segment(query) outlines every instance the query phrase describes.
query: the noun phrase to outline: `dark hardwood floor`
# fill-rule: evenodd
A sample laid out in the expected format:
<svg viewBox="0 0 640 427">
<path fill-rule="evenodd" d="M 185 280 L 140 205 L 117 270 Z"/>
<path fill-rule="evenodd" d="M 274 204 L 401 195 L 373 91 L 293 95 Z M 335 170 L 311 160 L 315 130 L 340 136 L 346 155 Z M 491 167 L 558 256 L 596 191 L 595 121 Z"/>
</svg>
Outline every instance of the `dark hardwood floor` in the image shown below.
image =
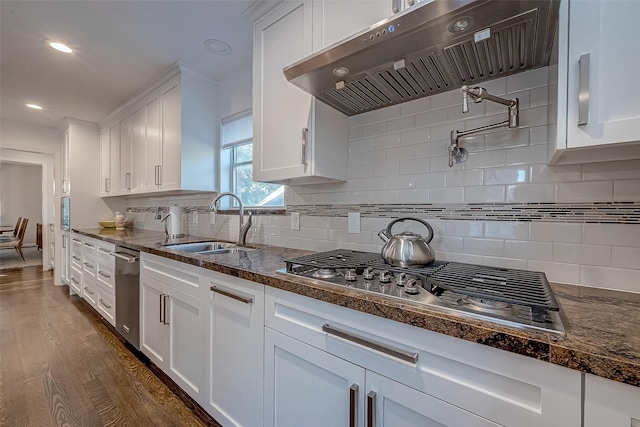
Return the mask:
<svg viewBox="0 0 640 427">
<path fill-rule="evenodd" d="M 68 296 L 68 287 L 53 287 L 53 273 L 37 266 L 22 269 L 0 270 L 0 425 L 37 427 L 58 426 L 200 426 L 204 425 L 150 370 L 128 351 L 91 310 L 75 296 Z"/>
</svg>

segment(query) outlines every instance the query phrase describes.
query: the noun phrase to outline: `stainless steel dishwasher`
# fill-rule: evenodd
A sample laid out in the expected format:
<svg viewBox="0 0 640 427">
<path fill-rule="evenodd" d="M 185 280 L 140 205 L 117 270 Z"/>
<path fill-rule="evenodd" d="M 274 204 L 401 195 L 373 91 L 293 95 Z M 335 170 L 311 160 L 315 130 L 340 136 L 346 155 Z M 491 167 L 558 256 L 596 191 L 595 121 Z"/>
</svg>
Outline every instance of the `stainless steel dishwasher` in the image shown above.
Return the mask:
<svg viewBox="0 0 640 427">
<path fill-rule="evenodd" d="M 137 349 L 140 350 L 139 304 L 139 277 L 140 273 L 139 252 L 126 248 L 118 247 L 115 251 L 111 253 L 115 258 L 115 273 L 116 277 L 115 284 L 116 312 L 116 330 L 131 344 Z"/>
</svg>

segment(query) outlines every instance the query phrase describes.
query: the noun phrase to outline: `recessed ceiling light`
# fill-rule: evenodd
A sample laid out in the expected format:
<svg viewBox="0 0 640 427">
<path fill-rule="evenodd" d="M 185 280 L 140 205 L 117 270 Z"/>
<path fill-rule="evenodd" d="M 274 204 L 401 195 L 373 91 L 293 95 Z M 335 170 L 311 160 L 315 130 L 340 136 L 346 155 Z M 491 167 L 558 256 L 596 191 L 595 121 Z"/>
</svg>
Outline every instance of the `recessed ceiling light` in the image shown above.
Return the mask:
<svg viewBox="0 0 640 427">
<path fill-rule="evenodd" d="M 26 106 L 30 108 L 38 110 L 42 110 L 44 108 L 36 104 L 27 103 Z"/>
<path fill-rule="evenodd" d="M 59 51 L 66 53 L 72 53 L 73 51 L 69 47 L 62 43 L 56 42 L 49 42 L 49 45 L 53 48 Z"/>
<path fill-rule="evenodd" d="M 210 52 L 217 55 L 225 56 L 230 54 L 232 50 L 231 46 L 225 42 L 220 40 L 214 39 L 209 39 L 203 43 L 205 48 Z"/>
</svg>

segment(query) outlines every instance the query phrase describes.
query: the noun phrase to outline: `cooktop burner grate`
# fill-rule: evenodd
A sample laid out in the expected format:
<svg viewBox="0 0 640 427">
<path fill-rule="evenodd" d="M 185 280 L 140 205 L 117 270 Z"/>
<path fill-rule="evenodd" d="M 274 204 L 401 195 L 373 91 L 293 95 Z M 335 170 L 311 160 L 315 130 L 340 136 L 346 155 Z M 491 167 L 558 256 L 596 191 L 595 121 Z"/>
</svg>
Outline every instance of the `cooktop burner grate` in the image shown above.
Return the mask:
<svg viewBox="0 0 640 427">
<path fill-rule="evenodd" d="M 311 266 L 320 268 L 345 269 L 363 267 L 367 267 L 372 263 L 381 259 L 379 254 L 366 252 L 361 252 L 349 250 L 333 250 L 326 252 L 313 254 L 291 259 L 285 260 L 287 271 L 291 272 L 294 265 L 298 265 Z"/>
<path fill-rule="evenodd" d="M 450 263 L 435 273 L 427 279 L 429 285 L 457 293 L 478 298 L 483 298 L 531 307 L 534 312 L 549 310 L 559 311 L 559 308 L 548 282 L 543 274 L 536 272 L 457 263 Z"/>
</svg>

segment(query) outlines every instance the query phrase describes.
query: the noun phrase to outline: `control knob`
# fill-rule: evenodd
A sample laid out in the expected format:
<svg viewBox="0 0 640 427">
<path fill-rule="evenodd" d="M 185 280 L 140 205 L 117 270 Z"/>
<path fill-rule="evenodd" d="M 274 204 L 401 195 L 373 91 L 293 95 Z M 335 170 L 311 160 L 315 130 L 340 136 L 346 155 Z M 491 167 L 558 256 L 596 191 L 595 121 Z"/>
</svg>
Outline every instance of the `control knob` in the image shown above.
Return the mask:
<svg viewBox="0 0 640 427">
<path fill-rule="evenodd" d="M 407 281 L 407 274 L 405 273 L 401 273 L 397 275 L 396 280 L 396 285 L 399 286 L 405 286 L 405 284 Z"/>
<path fill-rule="evenodd" d="M 355 281 L 357 280 L 357 276 L 356 271 L 355 269 L 348 269 L 345 273 L 345 280 L 350 281 Z"/>
<path fill-rule="evenodd" d="M 412 295 L 416 295 L 420 293 L 419 288 L 418 280 L 414 278 L 413 278 L 406 280 L 404 287 L 404 292 L 407 294 Z"/>
<path fill-rule="evenodd" d="M 373 268 L 369 267 L 363 271 L 363 278 L 366 280 L 372 280 L 376 277 L 375 276 L 373 272 Z"/>
<path fill-rule="evenodd" d="M 391 280 L 391 275 L 389 271 L 388 270 L 384 270 L 379 273 L 379 282 L 385 284 L 389 283 Z"/>
</svg>

